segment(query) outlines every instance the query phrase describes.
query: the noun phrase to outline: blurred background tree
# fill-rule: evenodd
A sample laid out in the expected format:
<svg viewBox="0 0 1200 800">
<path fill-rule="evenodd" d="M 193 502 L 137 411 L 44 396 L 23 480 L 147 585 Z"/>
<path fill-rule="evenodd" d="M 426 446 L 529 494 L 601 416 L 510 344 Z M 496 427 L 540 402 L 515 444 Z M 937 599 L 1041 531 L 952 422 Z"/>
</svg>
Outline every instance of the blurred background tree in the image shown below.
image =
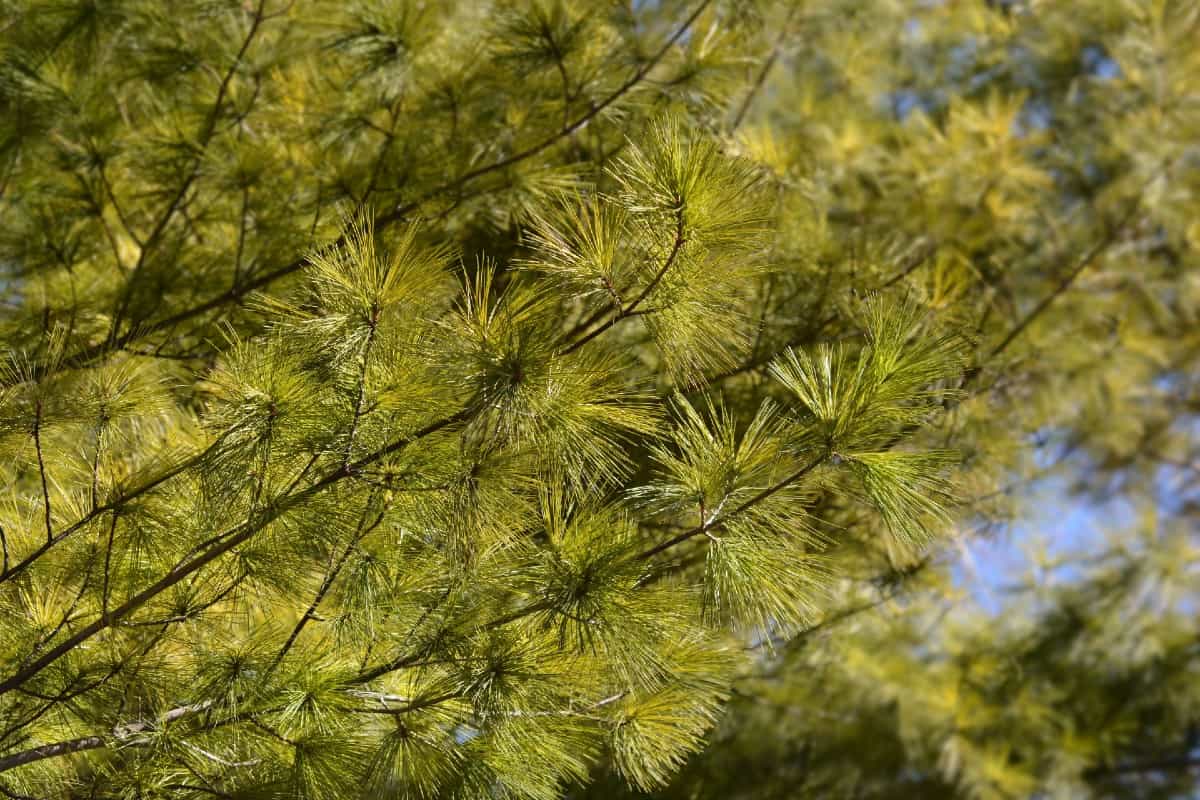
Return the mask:
<svg viewBox="0 0 1200 800">
<path fill-rule="evenodd" d="M 970 797 L 1187 797 L 1200 782 L 1200 632 L 1197 621 L 1200 490 L 1200 3 L 1190 0 L 527 2 L 0 0 L 0 330 L 7 356 L 0 398 L 0 793 L 12 797 Z M 1017 568 L 1000 566 L 1005 543 L 1033 551 Z"/>
</svg>

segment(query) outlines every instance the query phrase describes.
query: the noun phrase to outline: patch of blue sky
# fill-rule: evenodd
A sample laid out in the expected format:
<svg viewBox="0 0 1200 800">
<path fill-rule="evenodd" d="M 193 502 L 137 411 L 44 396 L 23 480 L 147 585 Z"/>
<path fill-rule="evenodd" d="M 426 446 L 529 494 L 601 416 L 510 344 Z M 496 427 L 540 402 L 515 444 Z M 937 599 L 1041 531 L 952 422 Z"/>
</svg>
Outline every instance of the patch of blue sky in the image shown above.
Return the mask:
<svg viewBox="0 0 1200 800">
<path fill-rule="evenodd" d="M 928 111 L 927 103 L 920 92 L 914 89 L 902 88 L 893 91 L 887 94 L 885 100 L 889 111 L 897 120 L 905 120 L 914 110 Z"/>
<path fill-rule="evenodd" d="M 1119 63 L 1110 56 L 1103 47 L 1095 45 L 1088 45 L 1081 50 L 1080 61 L 1083 72 L 1091 77 L 1101 80 L 1114 80 L 1121 77 L 1122 73 Z"/>
<path fill-rule="evenodd" d="M 1124 496 L 1116 495 L 1102 500 L 1081 497 L 1073 491 L 1069 480 L 1060 476 L 1052 476 L 1036 482 L 1019 493 L 1023 504 L 1030 512 L 989 537 L 967 537 L 959 541 L 959 552 L 953 570 L 955 585 L 966 593 L 975 604 L 992 613 L 999 613 L 1005 606 L 1005 596 L 1011 588 L 1025 584 L 1032 578 L 1044 587 L 1074 581 L 1083 577 L 1088 558 L 1108 547 L 1111 538 L 1135 523 L 1137 510 Z"/>
</svg>

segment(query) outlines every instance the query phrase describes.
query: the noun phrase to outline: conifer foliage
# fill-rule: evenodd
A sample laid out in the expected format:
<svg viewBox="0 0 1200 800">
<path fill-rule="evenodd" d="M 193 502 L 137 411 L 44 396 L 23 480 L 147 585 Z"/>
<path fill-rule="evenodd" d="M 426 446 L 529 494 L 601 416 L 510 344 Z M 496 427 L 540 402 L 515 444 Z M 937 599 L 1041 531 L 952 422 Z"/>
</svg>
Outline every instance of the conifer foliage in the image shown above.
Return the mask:
<svg viewBox="0 0 1200 800">
<path fill-rule="evenodd" d="M 813 737 L 744 711 L 745 698 L 820 709 L 822 685 L 850 713 L 877 714 L 890 697 L 952 684 L 941 650 L 984 660 L 1001 685 L 963 699 L 990 726 L 1014 693 L 1048 703 L 1054 679 L 1023 688 L 1001 651 L 1061 678 L 1081 656 L 1037 637 L 1067 618 L 1039 607 L 1047 626 L 990 639 L 974 629 L 923 644 L 915 632 L 946 597 L 947 543 L 1011 510 L 970 501 L 1029 471 L 1027 432 L 1057 430 L 1137 491 L 1139 432 L 1185 420 L 1195 392 L 1174 377 L 1195 364 L 1197 236 L 1178 203 L 1195 202 L 1195 51 L 1163 43 L 1172 61 L 1141 52 L 1136 37 L 1200 30 L 1196 4 L 1088 4 L 1103 35 L 1127 37 L 1128 98 L 1097 97 L 1077 113 L 1167 129 L 1153 158 L 1098 141 L 1083 121 L 1067 120 L 1053 147 L 1018 129 L 1020 85 L 978 96 L 937 54 L 955 31 L 1016 48 L 1050 109 L 1064 80 L 1050 69 L 1071 29 L 1054 12 L 1008 4 L 878 5 L 897 30 L 925 26 L 930 43 L 898 45 L 951 99 L 907 122 L 852 97 L 879 95 L 842 46 L 873 36 L 848 3 L 699 0 L 646 3 L 215 0 L 0 0 L 0 334 L 6 347 L 0 381 L 0 794 L 16 798 L 532 798 L 653 793 L 733 797 L 712 774 L 774 736 Z M 1132 729 L 1124 707 L 1100 723 L 1102 743 L 1026 774 L 999 739 L 951 723 L 937 704 L 895 736 L 920 738 L 907 768 L 889 740 L 854 753 L 840 722 L 817 749 L 860 778 L 825 784 L 834 797 L 916 778 L 965 796 L 1108 781 Z M 1076 278 L 1110 256 L 1112 291 L 1142 298 L 1115 350 L 1146 355 L 1133 377 L 1076 346 L 1039 363 L 1036 349 L 1122 313 L 1123 294 L 1096 311 L 1069 307 Z M 1154 666 L 1169 683 L 1198 662 L 1186 655 L 1186 625 L 1173 618 Z M 1126 406 L 1136 432 L 1117 442 L 1078 419 Z M 1138 599 L 1098 574 L 1067 594 Z M 904 596 L 912 613 L 886 625 L 876 613 Z M 1158 734 L 1200 721 L 1183 702 Z M 1132 652 L 1115 685 L 1150 666 Z M 1106 697 L 1087 672 L 1075 694 Z M 1064 746 L 1029 721 L 1030 739 Z M 780 753 L 783 785 L 799 757 Z M 1084 409 L 1069 420 L 1063 392 Z"/>
</svg>

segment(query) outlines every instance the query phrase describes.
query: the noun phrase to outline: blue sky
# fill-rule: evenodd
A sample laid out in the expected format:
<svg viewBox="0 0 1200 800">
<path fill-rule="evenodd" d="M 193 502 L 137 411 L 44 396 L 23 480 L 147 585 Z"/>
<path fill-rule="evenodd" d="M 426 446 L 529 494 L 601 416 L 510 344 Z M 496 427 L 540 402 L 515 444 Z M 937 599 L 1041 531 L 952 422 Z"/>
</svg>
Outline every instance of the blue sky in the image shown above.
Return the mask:
<svg viewBox="0 0 1200 800">
<path fill-rule="evenodd" d="M 1103 503 L 1073 495 L 1065 478 L 1056 476 L 1038 481 L 1020 493 L 1017 499 L 1025 516 L 989 535 L 964 537 L 954 572 L 955 583 L 985 609 L 998 613 L 1003 604 L 1005 589 L 1035 576 L 1040 582 L 1066 581 L 1078 576 L 1078 558 L 1106 547 L 1105 539 L 1134 523 L 1136 511 L 1124 497 L 1115 495 Z"/>
</svg>

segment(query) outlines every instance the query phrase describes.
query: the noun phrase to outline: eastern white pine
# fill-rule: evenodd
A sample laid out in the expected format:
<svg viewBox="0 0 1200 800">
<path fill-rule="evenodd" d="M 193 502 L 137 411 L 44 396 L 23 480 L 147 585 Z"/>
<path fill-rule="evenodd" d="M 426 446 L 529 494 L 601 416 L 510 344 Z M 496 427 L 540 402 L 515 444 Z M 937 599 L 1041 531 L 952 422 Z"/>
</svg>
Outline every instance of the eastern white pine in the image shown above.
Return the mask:
<svg viewBox="0 0 1200 800">
<path fill-rule="evenodd" d="M 1196 788 L 1200 718 L 1196 621 L 1200 316 L 1200 5 L 1193 0 L 945 2 L 730 0 L 452 2 L 381 0 L 0 0 L 0 546 L 0 794 L 14 798 L 852 798 L 1179 797 Z M 1047 555 L 989 611 L 965 597 L 988 582 L 961 555 L 1037 509 L 1028 487 L 1057 482 L 1074 501 L 1132 509 L 1080 553 Z"/>
</svg>

